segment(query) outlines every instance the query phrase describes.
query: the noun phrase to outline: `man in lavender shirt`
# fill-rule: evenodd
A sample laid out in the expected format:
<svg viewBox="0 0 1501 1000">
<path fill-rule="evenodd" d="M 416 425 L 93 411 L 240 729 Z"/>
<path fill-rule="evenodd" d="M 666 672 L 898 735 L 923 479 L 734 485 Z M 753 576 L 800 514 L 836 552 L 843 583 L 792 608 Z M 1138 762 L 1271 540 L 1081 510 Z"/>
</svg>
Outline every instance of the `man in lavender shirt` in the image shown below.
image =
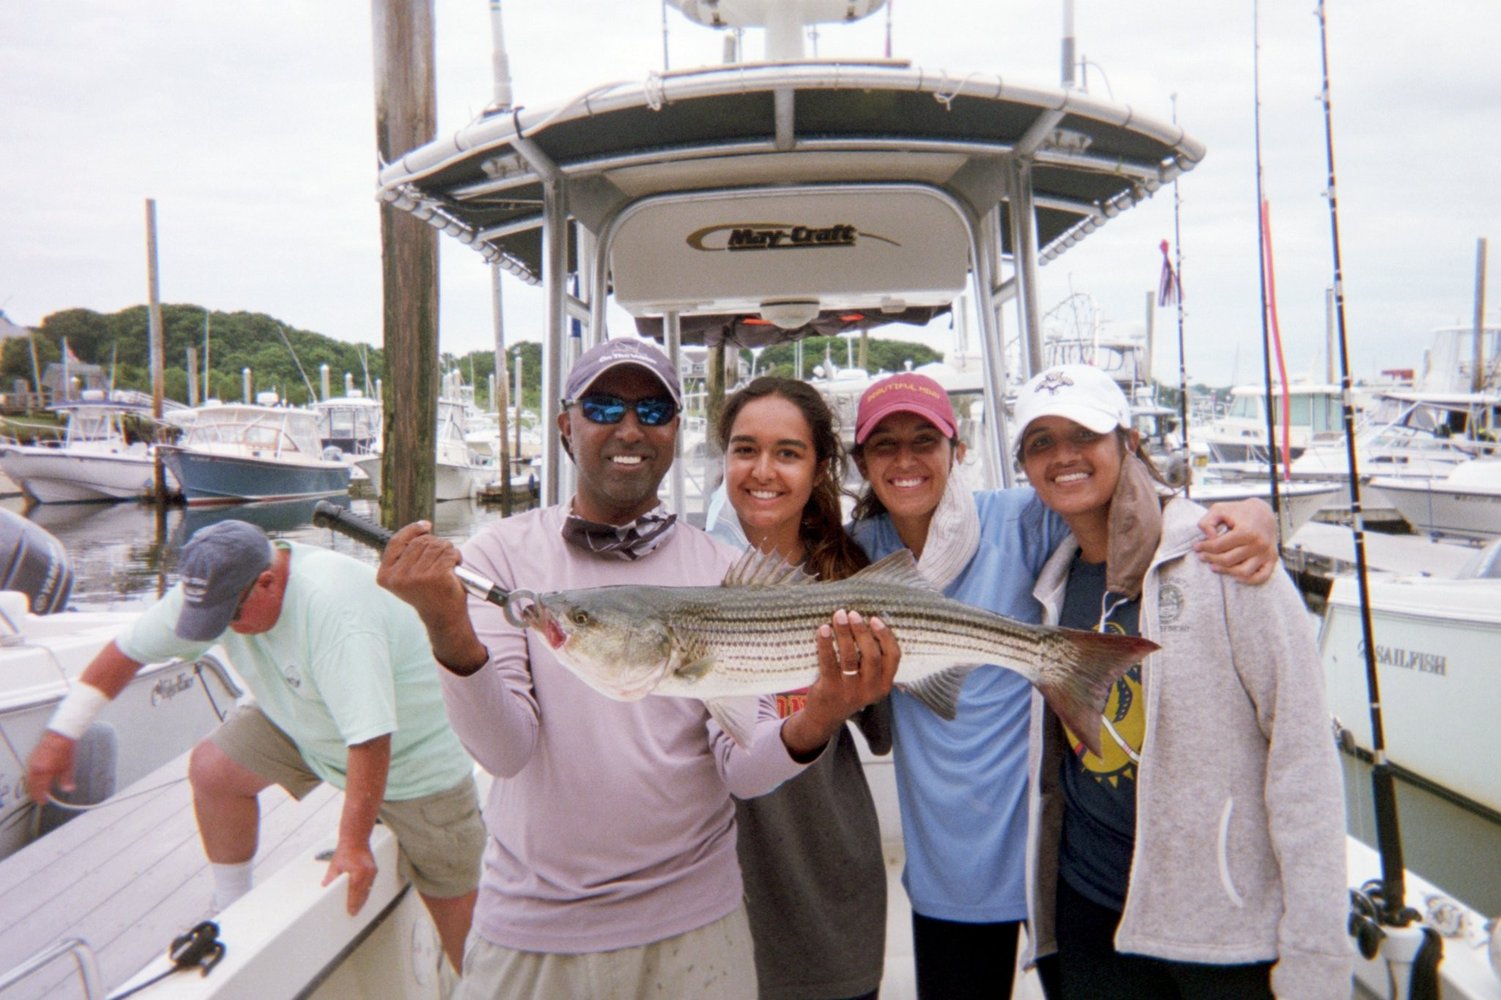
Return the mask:
<svg viewBox="0 0 1501 1000">
<path fill-rule="evenodd" d="M 495 777 L 484 813 L 490 836 L 459 997 L 659 996 L 754 1000 L 758 988 L 736 854 L 733 796 L 748 797 L 768 792 L 815 759 L 851 714 L 889 693 L 900 653 L 882 623 L 843 614 L 819 630 L 820 672 L 803 710 L 782 720 L 771 697 L 763 699 L 752 743 L 735 745 L 695 699 L 652 698 L 620 703 L 598 694 L 558 663 L 541 637 L 510 625 L 498 607 L 467 597 L 451 571 L 460 562 L 511 590 L 551 591 L 610 585 L 714 585 L 735 556 L 700 530 L 673 520 L 658 502 L 657 490 L 673 459 L 681 395 L 677 374 L 661 351 L 640 341 L 614 339 L 586 352 L 570 371 L 557 427 L 577 470 L 577 493 L 567 502 L 490 524 L 458 550 L 418 522 L 399 531 L 386 550 L 378 581 L 418 609 L 440 665 L 445 705 L 465 748 Z"/>
</svg>

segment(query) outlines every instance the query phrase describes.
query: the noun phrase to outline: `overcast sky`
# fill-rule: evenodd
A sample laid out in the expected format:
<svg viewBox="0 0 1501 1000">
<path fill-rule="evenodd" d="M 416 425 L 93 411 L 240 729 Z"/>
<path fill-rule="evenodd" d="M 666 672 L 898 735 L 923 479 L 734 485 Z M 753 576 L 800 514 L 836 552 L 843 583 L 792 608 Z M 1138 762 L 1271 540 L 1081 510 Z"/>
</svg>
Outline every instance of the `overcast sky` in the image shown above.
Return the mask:
<svg viewBox="0 0 1501 1000">
<path fill-rule="evenodd" d="M 202 0 L 0 0 L 0 175 L 12 203 L 0 225 L 0 306 L 13 321 L 36 326 L 49 313 L 74 306 L 109 312 L 145 301 L 144 199 L 156 198 L 162 300 L 268 313 L 292 325 L 350 341 L 380 343 L 381 310 L 370 5 L 360 0 L 206 2 Z M 1350 351 L 1356 375 L 1420 365 L 1433 327 L 1473 322 L 1476 238 L 1501 235 L 1501 6 L 1491 0 L 1335 0 L 1328 8 L 1335 150 Z M 1075 32 L 1092 94 L 1164 120 L 1174 116 L 1209 149 L 1205 161 L 1180 181 L 1187 368 L 1191 379 L 1219 384 L 1260 379 L 1261 332 L 1256 234 L 1252 3 L 1223 0 L 1076 0 Z M 1263 189 L 1271 204 L 1277 304 L 1291 374 L 1324 376 L 1325 290 L 1333 277 L 1315 0 L 1268 0 L 1260 9 Z M 504 0 L 516 103 L 545 107 L 603 81 L 640 79 L 663 63 L 660 0 Z M 1060 0 L 894 0 L 894 54 L 959 77 L 975 70 L 1035 84 L 1058 83 Z M 1041 305 L 1050 309 L 1072 293 L 1088 293 L 1105 323 L 1140 326 L 1160 265 L 1157 241 L 1174 233 L 1173 191 L 1166 188 L 1042 270 Z M 438 133 L 452 133 L 472 120 L 493 96 L 489 14 L 486 0 L 437 0 Z M 441 349 L 460 354 L 493 343 L 488 270 L 475 252 L 442 240 Z M 719 60 L 722 38 L 671 13 L 669 47 L 673 69 Z M 825 28 L 820 53 L 880 55 L 886 26 L 884 11 L 864 24 Z M 508 339 L 538 339 L 541 294 L 508 279 L 505 290 Z M 1159 316 L 1158 376 L 1177 380 L 1176 316 Z M 1489 295 L 1488 319 L 1501 317 L 1500 285 Z M 939 350 L 952 346 L 945 328 L 926 335 Z M 752 34 L 746 52 L 758 57 L 762 41 Z"/>
</svg>

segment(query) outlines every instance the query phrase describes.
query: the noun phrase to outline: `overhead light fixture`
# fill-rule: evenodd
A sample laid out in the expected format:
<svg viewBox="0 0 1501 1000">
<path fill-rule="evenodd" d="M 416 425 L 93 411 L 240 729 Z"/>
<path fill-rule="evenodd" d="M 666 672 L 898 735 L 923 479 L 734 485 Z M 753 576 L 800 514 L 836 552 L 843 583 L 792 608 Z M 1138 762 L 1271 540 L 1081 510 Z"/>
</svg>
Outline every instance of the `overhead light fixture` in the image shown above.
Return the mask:
<svg viewBox="0 0 1501 1000">
<path fill-rule="evenodd" d="M 763 319 L 783 329 L 796 330 L 813 321 L 819 315 L 820 305 L 818 299 L 792 299 L 762 302 L 760 306 L 760 314 Z"/>
</svg>

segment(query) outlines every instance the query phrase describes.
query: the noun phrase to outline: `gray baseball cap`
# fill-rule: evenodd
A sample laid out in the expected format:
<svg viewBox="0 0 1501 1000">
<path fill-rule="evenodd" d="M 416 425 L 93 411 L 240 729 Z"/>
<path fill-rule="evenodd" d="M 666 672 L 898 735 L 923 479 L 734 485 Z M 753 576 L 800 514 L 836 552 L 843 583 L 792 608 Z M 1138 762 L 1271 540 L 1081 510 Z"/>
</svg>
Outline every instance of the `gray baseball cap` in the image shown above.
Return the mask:
<svg viewBox="0 0 1501 1000">
<path fill-rule="evenodd" d="M 620 366 L 631 365 L 646 369 L 662 384 L 678 407 L 683 405 L 679 378 L 668 357 L 652 343 L 625 337 L 606 341 L 583 353 L 571 368 L 565 383 L 564 399 L 571 403 L 587 393 L 591 385 L 606 372 Z"/>
<path fill-rule="evenodd" d="M 184 605 L 174 629 L 178 637 L 192 641 L 207 641 L 217 638 L 228 628 L 243 594 L 272 561 L 271 542 L 259 527 L 240 520 L 226 520 L 203 528 L 195 533 L 184 548 L 179 566 Z"/>
</svg>

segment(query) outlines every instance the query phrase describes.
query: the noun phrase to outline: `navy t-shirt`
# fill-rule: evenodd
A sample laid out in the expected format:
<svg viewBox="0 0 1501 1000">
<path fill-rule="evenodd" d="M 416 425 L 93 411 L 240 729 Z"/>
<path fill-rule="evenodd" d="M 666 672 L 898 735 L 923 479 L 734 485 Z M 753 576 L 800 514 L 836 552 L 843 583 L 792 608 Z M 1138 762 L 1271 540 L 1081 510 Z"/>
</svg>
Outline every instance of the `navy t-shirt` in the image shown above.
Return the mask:
<svg viewBox="0 0 1501 1000">
<path fill-rule="evenodd" d="M 1061 786 L 1066 802 L 1060 850 L 1060 876 L 1075 890 L 1097 904 L 1119 911 L 1125 904 L 1135 837 L 1137 757 L 1145 732 L 1145 707 L 1139 663 L 1117 682 L 1104 711 L 1100 735 L 1103 757 L 1092 754 L 1071 732 L 1067 734 L 1074 753 L 1065 755 L 1061 768 Z M 1076 558 L 1071 568 L 1059 624 L 1066 627 L 1138 635 L 1139 603 L 1105 591 L 1106 565 Z"/>
</svg>

